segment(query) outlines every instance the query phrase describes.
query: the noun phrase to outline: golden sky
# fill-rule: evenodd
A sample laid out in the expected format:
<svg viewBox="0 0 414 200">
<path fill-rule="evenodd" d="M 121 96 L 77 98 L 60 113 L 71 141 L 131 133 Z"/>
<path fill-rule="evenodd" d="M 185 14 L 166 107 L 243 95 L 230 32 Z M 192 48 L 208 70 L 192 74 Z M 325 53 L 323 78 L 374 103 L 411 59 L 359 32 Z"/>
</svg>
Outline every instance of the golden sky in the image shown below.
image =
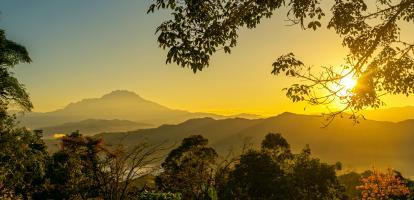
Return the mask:
<svg viewBox="0 0 414 200">
<path fill-rule="evenodd" d="M 156 26 L 165 18 L 165 14 L 146 15 L 147 1 L 122 1 L 122 3 L 108 0 L 96 1 L 71 0 L 39 1 L 5 0 L 0 3 L 1 13 L 0 27 L 7 31 L 8 37 L 22 44 L 28 48 L 34 62 L 29 65 L 19 65 L 15 73 L 26 86 L 31 95 L 36 111 L 42 112 L 54 110 L 84 98 L 98 97 L 113 90 L 124 89 L 133 91 L 145 98 L 172 108 L 192 111 L 213 112 L 221 114 L 250 113 L 265 115 L 271 115 L 286 111 L 314 113 L 322 110 L 310 106 L 304 111 L 305 104 L 292 104 L 281 89 L 288 86 L 292 81 L 282 76 L 276 77 L 270 74 L 272 62 L 280 55 L 291 52 L 307 64 L 315 66 L 341 64 L 347 51 L 341 45 L 341 40 L 332 30 L 304 31 L 296 26 L 287 26 L 285 12 L 281 11 L 269 20 L 265 20 L 254 30 L 241 30 L 237 47 L 233 49 L 230 55 L 221 53 L 214 55 L 208 68 L 196 74 L 190 70 L 181 68 L 175 65 L 165 65 L 165 51 L 157 47 L 155 31 Z M 397 106 L 414 105 L 413 97 L 395 97 L 387 98 L 387 106 Z M 407 36 L 414 34 L 413 29 L 407 29 Z"/>
</svg>

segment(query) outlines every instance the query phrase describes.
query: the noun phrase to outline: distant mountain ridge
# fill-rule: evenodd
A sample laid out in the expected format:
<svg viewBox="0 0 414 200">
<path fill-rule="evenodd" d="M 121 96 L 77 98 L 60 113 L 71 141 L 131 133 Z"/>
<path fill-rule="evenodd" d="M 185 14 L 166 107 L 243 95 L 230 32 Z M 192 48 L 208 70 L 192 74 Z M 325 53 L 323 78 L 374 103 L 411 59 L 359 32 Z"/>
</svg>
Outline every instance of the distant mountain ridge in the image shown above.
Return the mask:
<svg viewBox="0 0 414 200">
<path fill-rule="evenodd" d="M 243 118 L 254 119 L 263 118 L 262 116 L 246 113 L 229 116 L 225 116 L 211 113 L 193 112 L 171 109 L 167 107 L 145 99 L 133 92 L 125 90 L 116 90 L 104 95 L 99 98 L 90 98 L 69 104 L 63 108 L 51 112 L 39 113 L 34 112 L 23 115 L 19 115 L 18 119 L 21 124 L 33 129 L 45 127 L 56 126 L 71 122 L 73 123 L 88 119 L 99 119 L 112 120 L 117 119 L 149 124 L 155 125 L 180 123 L 188 119 L 194 118 L 211 117 L 216 119 L 231 118 Z M 414 106 L 394 108 L 387 109 L 367 110 L 360 112 L 368 119 L 383 121 L 392 121 L 396 122 L 414 118 Z"/>
<path fill-rule="evenodd" d="M 346 118 L 338 118 L 326 128 L 321 128 L 323 120 L 320 116 L 284 113 L 277 116 L 264 119 L 244 119 L 240 118 L 226 119 L 201 118 L 188 120 L 176 125 L 163 125 L 157 128 L 143 129 L 135 131 L 115 133 L 104 133 L 96 136 L 103 137 L 108 144 L 116 144 L 121 142 L 126 145 L 134 145 L 144 142 L 156 144 L 167 141 L 173 144 L 179 143 L 183 138 L 193 134 L 201 134 L 210 140 L 210 144 L 223 156 L 231 149 L 238 151 L 247 137 L 256 147 L 268 132 L 282 133 L 296 152 L 309 143 L 313 153 L 325 161 L 331 162 L 341 161 L 347 167 L 354 169 L 369 169 L 374 165 L 378 167 L 392 167 L 401 171 L 409 176 L 414 176 L 414 147 L 411 143 L 414 139 L 414 119 L 396 123 L 367 120 L 362 120 L 359 125 L 354 125 L 352 121 Z"/>
<path fill-rule="evenodd" d="M 75 131 L 79 131 L 83 135 L 89 136 L 105 132 L 114 132 L 127 131 L 153 127 L 153 125 L 142 123 L 134 122 L 126 120 L 120 120 L 116 119 L 114 120 L 92 119 L 88 119 L 77 122 L 70 122 L 54 126 L 44 127 L 38 128 L 43 131 L 43 137 L 46 139 L 51 139 L 58 135 L 65 134 L 69 134 Z"/>
<path fill-rule="evenodd" d="M 361 111 L 361 113 L 365 118 L 370 119 L 381 121 L 387 121 L 398 122 L 410 119 L 414 119 L 414 106 L 406 106 L 404 107 L 396 107 L 379 109 L 371 110 L 367 110 Z"/>
<path fill-rule="evenodd" d="M 223 118 L 223 116 L 207 113 L 196 113 L 180 110 L 174 110 L 151 101 L 147 100 L 132 92 L 124 90 L 117 90 L 98 98 L 85 99 L 78 102 L 72 103 L 61 109 L 50 112 L 42 113 L 28 113 L 18 118 L 22 125 L 24 125 L 30 128 L 37 128 L 60 125 L 61 124 L 71 122 L 76 122 L 88 119 L 105 119 L 109 120 L 118 119 L 150 124 L 157 125 L 168 123 L 178 123 L 192 118 L 203 117 Z"/>
</svg>

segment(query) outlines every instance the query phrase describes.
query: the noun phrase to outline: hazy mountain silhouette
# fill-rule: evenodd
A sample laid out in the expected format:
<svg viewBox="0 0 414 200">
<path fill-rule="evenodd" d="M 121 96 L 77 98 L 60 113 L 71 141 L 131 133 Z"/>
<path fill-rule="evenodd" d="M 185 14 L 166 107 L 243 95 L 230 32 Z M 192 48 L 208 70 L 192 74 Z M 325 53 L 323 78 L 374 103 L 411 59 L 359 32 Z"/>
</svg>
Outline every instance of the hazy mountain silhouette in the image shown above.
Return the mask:
<svg viewBox="0 0 414 200">
<path fill-rule="evenodd" d="M 179 123 L 192 118 L 211 117 L 216 119 L 231 118 L 242 118 L 253 119 L 262 118 L 262 116 L 245 113 L 229 116 L 225 116 L 208 113 L 196 113 L 180 110 L 175 110 L 151 101 L 145 99 L 133 92 L 122 90 L 117 90 L 98 98 L 85 99 L 78 102 L 72 103 L 61 109 L 50 112 L 40 113 L 30 113 L 17 117 L 22 124 L 30 128 L 37 128 L 55 126 L 70 122 L 77 122 L 88 119 L 105 119 L 109 120 L 116 119 L 125 120 L 156 125 L 168 123 Z M 380 110 L 382 109 L 362 112 L 366 118 L 370 119 L 386 121 L 400 121 L 408 119 L 414 119 L 414 107 L 403 107 Z"/>
<path fill-rule="evenodd" d="M 75 122 L 88 119 L 119 119 L 151 124 L 158 125 L 166 123 L 178 123 L 191 118 L 202 117 L 209 117 L 222 118 L 222 116 L 206 113 L 193 113 L 185 111 L 171 109 L 151 101 L 149 101 L 132 92 L 123 90 L 117 90 L 98 98 L 85 99 L 78 102 L 69 104 L 64 108 L 52 112 L 40 113 L 30 113 L 19 117 L 19 121 L 24 125 L 30 128 L 37 128 L 57 125 L 69 122 Z"/>
<path fill-rule="evenodd" d="M 130 132 L 118 133 L 109 133 L 99 134 L 108 144 L 115 144 L 121 141 L 127 145 L 134 145 L 140 142 L 159 143 L 166 141 L 173 143 L 179 143 L 183 138 L 193 134 L 201 134 L 210 140 L 212 145 L 224 156 L 229 149 L 239 150 L 245 138 L 251 138 L 251 142 L 257 146 L 268 132 L 280 132 L 287 138 L 293 149 L 297 151 L 309 144 L 314 154 L 323 160 L 331 162 L 341 161 L 345 167 L 351 167 L 355 169 L 368 169 L 374 165 L 384 167 L 393 167 L 410 176 L 414 176 L 414 147 L 411 143 L 414 139 L 414 120 L 407 120 L 399 123 L 365 120 L 354 126 L 352 120 L 344 118 L 339 118 L 326 128 L 321 128 L 323 120 L 318 116 L 283 113 L 283 114 L 265 119 L 256 119 L 252 120 L 239 118 L 217 120 L 209 118 L 192 119 L 176 125 L 163 125 L 157 128 L 145 129 Z"/>
<path fill-rule="evenodd" d="M 227 116 L 227 118 L 238 118 L 251 119 L 255 119 L 264 118 L 263 116 L 255 114 L 245 113 L 241 113 L 239 114 Z"/>
<path fill-rule="evenodd" d="M 365 118 L 370 119 L 382 121 L 391 121 L 396 122 L 403 121 L 409 119 L 414 119 L 414 106 L 406 106 L 404 107 L 396 107 L 384 109 L 380 109 L 370 110 L 361 111 L 361 114 L 363 114 Z"/>
<path fill-rule="evenodd" d="M 83 120 L 79 122 L 70 122 L 55 126 L 43 127 L 38 129 L 43 130 L 43 135 L 45 139 L 53 138 L 55 134 L 69 134 L 73 132 L 78 130 L 84 135 L 94 135 L 99 133 L 108 132 L 112 132 L 127 131 L 140 129 L 145 128 L 153 127 L 152 125 L 143 123 L 134 122 L 126 120 L 117 120 L 87 119 L 88 120 Z"/>
</svg>

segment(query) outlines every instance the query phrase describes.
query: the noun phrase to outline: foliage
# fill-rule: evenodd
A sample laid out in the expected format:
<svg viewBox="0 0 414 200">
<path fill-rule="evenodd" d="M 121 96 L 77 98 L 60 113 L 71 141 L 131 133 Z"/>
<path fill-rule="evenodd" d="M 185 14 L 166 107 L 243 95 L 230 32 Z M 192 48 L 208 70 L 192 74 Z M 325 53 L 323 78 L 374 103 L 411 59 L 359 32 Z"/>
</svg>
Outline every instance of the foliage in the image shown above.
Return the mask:
<svg viewBox="0 0 414 200">
<path fill-rule="evenodd" d="M 229 54 L 232 47 L 236 47 L 239 27 L 255 28 L 263 18 L 270 18 L 275 10 L 285 5 L 290 7 L 289 16 L 299 20 L 303 26 L 305 17 L 309 16 L 314 20 L 308 25 L 315 26 L 321 26 L 317 19 L 324 15 L 321 9 L 316 6 L 320 3 L 316 0 L 311 0 L 303 1 L 291 0 L 287 2 L 283 0 L 262 1 L 244 0 L 216 0 L 202 1 L 180 0 L 154 0 L 154 3 L 148 8 L 148 13 L 161 9 L 167 9 L 171 11 L 172 19 L 165 21 L 157 28 L 159 47 L 169 48 L 166 63 L 174 62 L 183 67 L 189 67 L 195 72 L 201 70 L 209 64 L 211 55 L 220 49 Z"/>
<path fill-rule="evenodd" d="M 150 145 L 145 143 L 141 143 L 130 147 L 119 146 L 112 152 L 112 156 L 104 162 L 104 167 L 102 168 L 109 173 L 106 179 L 101 182 L 106 183 L 104 191 L 104 197 L 107 199 L 120 199 L 131 198 L 138 195 L 143 190 L 151 187 L 145 183 L 141 186 L 136 182 L 146 178 L 151 179 L 152 175 L 159 170 L 158 164 L 163 156 L 164 146 L 163 148 L 163 143 L 154 145 Z"/>
<path fill-rule="evenodd" d="M 343 199 L 344 195 L 344 189 L 338 180 L 336 174 L 336 170 L 341 170 L 341 164 L 330 165 L 325 163 L 321 163 L 319 159 L 314 158 L 310 158 L 311 152 L 308 146 L 300 154 L 296 155 L 293 162 L 292 171 L 291 181 L 290 186 L 293 191 L 293 199 L 317 199 L 324 200 L 339 199 Z"/>
<path fill-rule="evenodd" d="M 283 74 L 287 76 L 298 78 L 298 82 L 285 90 L 288 97 L 294 101 L 305 101 L 315 105 L 325 105 L 337 101 L 345 105 L 343 110 L 331 113 L 332 118 L 343 111 L 348 109 L 354 112 L 367 107 L 378 107 L 383 104 L 381 97 L 386 94 L 401 94 L 408 95 L 414 93 L 414 44 L 410 41 L 401 40 L 401 27 L 403 23 L 414 23 L 414 0 L 400 0 L 396 1 L 382 0 L 371 1 L 359 0 L 349 1 L 332 1 L 330 17 L 327 28 L 332 29 L 343 38 L 342 43 L 349 51 L 344 64 L 339 66 L 321 66 L 322 70 L 313 70 L 295 57 L 293 53 L 280 56 L 273 64 L 272 74 L 276 75 Z M 225 53 L 230 53 L 232 48 L 236 46 L 238 37 L 238 32 L 241 27 L 253 29 L 265 18 L 269 18 L 280 8 L 288 8 L 287 18 L 294 24 L 299 24 L 302 28 L 315 30 L 322 26 L 322 18 L 326 15 L 319 0 L 271 0 L 267 1 L 245 0 L 210 0 L 204 1 L 182 0 L 154 0 L 153 4 L 149 7 L 148 12 L 164 9 L 171 13 L 172 18 L 163 22 L 157 29 L 159 46 L 168 50 L 166 63 L 173 62 L 184 67 L 189 67 L 195 72 L 208 66 L 211 56 L 216 52 L 223 49 Z M 341 80 L 348 77 L 358 79 L 358 83 L 354 89 L 345 88 Z M 353 118 L 358 117 L 354 113 Z"/>
<path fill-rule="evenodd" d="M 408 198 L 410 194 L 409 188 L 406 185 L 405 180 L 397 176 L 394 170 L 388 169 L 385 173 L 374 168 L 371 173 L 368 177 L 364 177 L 361 179 L 362 185 L 358 186 L 357 189 L 361 190 L 361 195 L 363 200 L 368 200 L 372 199 L 379 200 L 404 199 Z"/>
<path fill-rule="evenodd" d="M 41 138 L 42 135 L 40 131 L 32 132 L 24 128 L 20 128 L 16 127 L 14 118 L 10 116 L 6 116 L 5 118 L 1 118 L 0 139 L 0 198 L 6 196 L 10 195 L 15 197 L 18 196 L 26 198 L 43 190 L 45 179 L 46 164 L 48 157 L 47 148 L 42 139 Z"/>
<path fill-rule="evenodd" d="M 100 156 L 107 156 L 101 154 L 105 152 L 102 140 L 89 137 L 84 137 L 79 134 L 79 132 L 75 132 L 70 135 L 63 137 L 62 140 L 61 150 L 53 154 L 51 163 L 49 164 L 48 177 L 52 186 L 49 192 L 50 197 L 56 199 L 66 199 L 81 198 L 83 199 L 97 196 L 102 193 L 99 180 L 105 176 L 106 174 L 101 167 L 102 162 Z"/>
<path fill-rule="evenodd" d="M 165 193 L 159 192 L 151 192 L 145 191 L 141 193 L 140 193 L 137 199 L 140 200 L 181 200 L 181 196 L 180 194 L 176 194 L 169 192 Z"/>
<path fill-rule="evenodd" d="M 286 175 L 281 168 L 280 164 L 272 159 L 271 155 L 261 152 L 251 150 L 241 156 L 240 161 L 230 173 L 226 188 L 225 193 L 221 195 L 221 199 L 286 199 L 288 196 L 288 192 L 287 179 Z"/>
<path fill-rule="evenodd" d="M 362 177 L 363 176 L 367 176 L 371 173 L 369 171 L 365 172 L 362 174 L 352 171 L 351 172 L 343 174 L 339 176 L 338 177 L 339 182 L 345 187 L 345 195 L 350 199 L 361 199 L 361 192 L 357 188 L 361 183 L 360 181 Z"/>
<path fill-rule="evenodd" d="M 290 145 L 288 143 L 285 138 L 283 138 L 281 134 L 277 133 L 276 134 L 272 133 L 268 133 L 265 137 L 261 144 L 262 151 L 265 151 L 272 156 L 272 158 L 279 162 L 281 164 L 283 164 L 287 159 L 291 159 L 293 155 L 292 154 L 290 149 Z"/>
<path fill-rule="evenodd" d="M 31 60 L 25 47 L 7 39 L 4 30 L 0 29 L 0 198 L 27 198 L 43 190 L 46 164 L 48 157 L 45 144 L 41 139 L 42 135 L 41 131 L 30 131 L 22 127 L 18 127 L 15 117 L 8 114 L 7 109 L 12 105 L 17 105 L 25 111 L 29 111 L 32 107 L 29 97 L 23 85 L 15 78 L 10 70 L 16 65 L 22 63 L 29 63 Z"/>
<path fill-rule="evenodd" d="M 406 182 L 406 186 L 408 187 L 410 195 L 407 199 L 412 200 L 414 199 L 414 181 L 410 179 L 405 178 L 400 174 L 402 173 L 396 172 L 397 173 L 397 177 L 401 177 L 400 178 L 405 180 Z"/>
<path fill-rule="evenodd" d="M 207 146 L 208 140 L 200 135 L 194 135 L 184 139 L 179 147 L 171 151 L 161 166 L 162 166 L 163 171 L 156 179 L 157 187 L 162 191 L 168 191 L 182 194 L 184 199 L 202 199 L 209 194 L 208 190 L 212 184 L 213 174 L 213 166 L 218 156 L 216 152 L 213 148 Z"/>
<path fill-rule="evenodd" d="M 27 63 L 31 62 L 31 60 L 26 49 L 22 46 L 6 38 L 5 31 L 0 29 L 0 111 L 4 112 L 11 103 L 15 103 L 19 106 L 25 111 L 29 111 L 32 107 L 29 97 L 23 85 L 15 78 L 9 69 L 20 63 Z M 2 115 L 6 115 L 3 112 Z"/>
<path fill-rule="evenodd" d="M 102 197 L 106 199 L 122 199 L 131 198 L 137 196 L 142 188 L 137 187 L 134 180 L 147 176 L 154 171 L 154 167 L 150 166 L 158 161 L 158 153 L 161 149 L 160 145 L 152 145 L 140 144 L 130 148 L 126 149 L 121 146 L 114 149 L 109 149 L 104 144 L 103 140 L 98 138 L 82 136 L 79 132 L 75 132 L 62 138 L 61 150 L 53 154 L 51 163 L 48 166 L 48 171 L 49 189 L 43 194 L 43 198 L 63 199 L 73 199 L 79 198 L 84 199 Z"/>
<path fill-rule="evenodd" d="M 331 165 L 321 162 L 317 159 L 310 157 L 310 152 L 309 148 L 305 148 L 301 154 L 291 154 L 288 142 L 279 134 L 269 133 L 262 142 L 262 149 L 259 151 L 255 150 L 251 150 L 241 155 L 240 160 L 236 163 L 232 169 L 220 170 L 219 176 L 225 175 L 225 180 L 215 178 L 220 181 L 218 186 L 222 187 L 219 191 L 219 197 L 222 199 L 343 199 L 343 188 L 339 183 L 336 176 L 336 170 L 338 170 L 340 165 Z"/>
</svg>

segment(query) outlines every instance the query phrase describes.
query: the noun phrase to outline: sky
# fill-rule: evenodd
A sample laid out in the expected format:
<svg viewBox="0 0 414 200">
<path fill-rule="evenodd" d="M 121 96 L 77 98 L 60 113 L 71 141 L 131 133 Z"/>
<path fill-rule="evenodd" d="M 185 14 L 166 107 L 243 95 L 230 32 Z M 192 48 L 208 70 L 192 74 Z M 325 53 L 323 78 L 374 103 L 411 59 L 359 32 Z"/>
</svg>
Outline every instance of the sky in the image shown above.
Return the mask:
<svg viewBox="0 0 414 200">
<path fill-rule="evenodd" d="M 209 67 L 195 74 L 189 68 L 182 68 L 173 64 L 165 65 L 166 52 L 157 46 L 155 28 L 169 16 L 165 13 L 145 14 L 151 0 L 125 0 L 121 1 L 105 0 L 38 0 L 34 1 L 16 0 L 1 0 L 0 5 L 0 28 L 5 29 L 8 38 L 23 45 L 29 50 L 33 63 L 18 65 L 14 72 L 21 82 L 25 84 L 34 105 L 34 111 L 39 112 L 51 111 L 85 98 L 99 97 L 114 90 L 120 89 L 133 91 L 147 99 L 175 109 L 223 114 L 250 113 L 268 116 L 286 111 L 295 112 L 322 112 L 321 108 L 317 108 L 298 103 L 292 103 L 281 89 L 287 87 L 293 82 L 285 77 L 271 75 L 271 64 L 280 55 L 291 52 L 307 64 L 315 66 L 324 65 L 340 65 L 347 51 L 341 45 L 341 39 L 331 30 L 305 31 L 296 26 L 287 26 L 285 11 L 278 12 L 270 19 L 265 20 L 254 30 L 241 29 L 237 47 L 233 49 L 231 55 L 219 53 L 213 56 Z M 393 96 L 385 98 L 388 107 L 414 105 L 414 97 Z"/>
</svg>

